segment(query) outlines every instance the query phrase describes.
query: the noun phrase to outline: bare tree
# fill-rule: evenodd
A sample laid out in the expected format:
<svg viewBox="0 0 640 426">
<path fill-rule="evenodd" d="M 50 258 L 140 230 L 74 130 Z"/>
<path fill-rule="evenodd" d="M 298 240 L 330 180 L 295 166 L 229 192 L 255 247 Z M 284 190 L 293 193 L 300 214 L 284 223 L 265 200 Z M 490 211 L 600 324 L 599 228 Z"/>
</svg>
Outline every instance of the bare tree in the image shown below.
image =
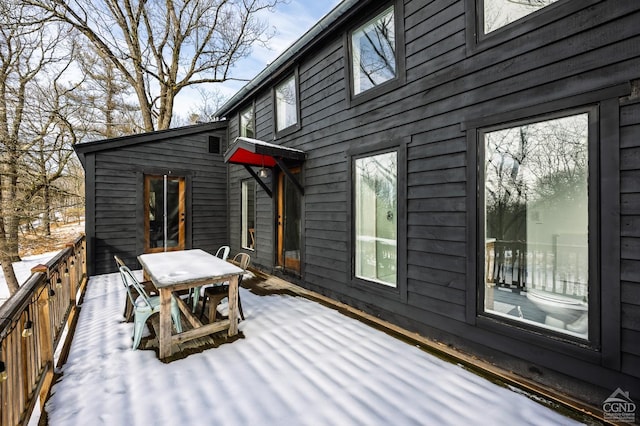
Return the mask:
<svg viewBox="0 0 640 426">
<path fill-rule="evenodd" d="M 69 100 L 76 105 L 78 109 L 75 118 L 74 129 L 82 129 L 89 139 L 111 138 L 140 132 L 144 131 L 144 127 L 140 125 L 141 119 L 140 109 L 135 101 L 135 94 L 130 84 L 109 58 L 106 57 L 90 43 L 82 43 L 82 48 L 77 57 L 77 64 L 83 77 L 79 83 L 77 89 L 69 93 Z"/>
<path fill-rule="evenodd" d="M 487 234 L 498 239 L 521 240 L 526 230 L 527 210 L 536 205 L 554 204 L 560 200 L 573 204 L 586 201 L 588 163 L 587 144 L 588 118 L 586 114 L 571 116 L 528 124 L 485 134 L 485 197 L 487 216 L 491 219 L 487 223 Z"/>
<path fill-rule="evenodd" d="M 181 126 L 192 125 L 211 121 L 216 111 L 221 107 L 225 100 L 225 98 L 218 89 L 208 90 L 201 88 L 196 88 L 197 91 L 200 97 L 200 102 L 189 109 L 186 116 L 175 114 L 173 115 L 172 126 Z"/>
<path fill-rule="evenodd" d="M 54 183 L 65 175 L 66 167 L 73 155 L 72 145 L 84 134 L 68 120 L 78 114 L 77 106 L 70 102 L 70 96 L 78 87 L 61 84 L 60 79 L 63 78 L 65 69 L 61 68 L 51 81 L 45 77 L 40 79 L 47 84 L 33 87 L 30 93 L 31 103 L 28 116 L 25 120 L 24 140 L 28 140 L 31 147 L 25 154 L 20 188 L 22 194 L 19 198 L 20 212 L 36 211 L 42 219 L 42 226 L 47 236 L 51 235 L 51 220 L 53 213 L 54 198 L 59 198 L 63 193 Z M 71 53 L 67 67 L 71 65 Z M 38 198 L 40 202 L 33 202 Z"/>
<path fill-rule="evenodd" d="M 253 44 L 265 44 L 270 37 L 266 23 L 259 18 L 261 12 L 271 9 L 283 0 L 127 0 L 21 0 L 28 4 L 39 7 L 59 20 L 71 24 L 91 42 L 104 58 L 108 58 L 134 89 L 137 97 L 145 130 L 165 129 L 170 127 L 176 94 L 186 87 L 206 83 L 216 83 L 231 79 L 229 72 L 238 60 L 248 55 Z"/>
<path fill-rule="evenodd" d="M 10 294 L 17 292 L 18 286 L 12 266 L 13 261 L 19 260 L 18 249 L 18 232 L 22 207 L 19 175 L 25 160 L 25 154 L 31 150 L 37 139 L 28 136 L 27 118 L 30 114 L 32 89 L 40 84 L 42 74 L 54 71 L 65 58 L 59 58 L 61 42 L 66 38 L 62 28 L 45 24 L 46 17 L 31 8 L 10 0 L 0 3 L 0 214 L 0 260 Z"/>
<path fill-rule="evenodd" d="M 379 19 L 372 27 L 363 31 L 363 35 L 366 40 L 363 48 L 360 53 L 360 61 L 359 65 L 362 76 L 368 80 L 371 87 L 378 85 L 382 79 L 384 81 L 394 77 L 396 73 L 395 52 L 395 37 L 394 18 L 393 14 L 388 14 Z"/>
</svg>

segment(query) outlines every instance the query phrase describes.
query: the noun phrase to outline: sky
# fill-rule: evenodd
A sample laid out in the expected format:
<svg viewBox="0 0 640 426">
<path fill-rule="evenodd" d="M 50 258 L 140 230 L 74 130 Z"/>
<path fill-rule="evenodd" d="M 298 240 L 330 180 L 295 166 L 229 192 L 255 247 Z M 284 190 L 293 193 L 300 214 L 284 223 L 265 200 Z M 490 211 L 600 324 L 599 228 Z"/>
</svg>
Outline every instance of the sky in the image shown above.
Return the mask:
<svg viewBox="0 0 640 426">
<path fill-rule="evenodd" d="M 244 338 L 165 364 L 159 361 L 153 350 L 131 350 L 132 324 L 121 321 L 126 292 L 117 273 L 91 277 L 79 315 L 79 319 L 67 362 L 59 371 L 63 376 L 54 385 L 46 408 L 49 426 L 98 425 L 221 425 L 232 426 L 255 425 L 371 426 L 438 425 L 572 425 L 578 423 L 538 403 L 521 392 L 497 385 L 481 377 L 331 308 L 305 298 L 282 294 L 257 295 L 241 287 L 240 291 L 245 319 L 238 324 Z M 35 415 L 30 424 L 38 424 Z"/>
<path fill-rule="evenodd" d="M 325 15 L 341 2 L 341 0 L 286 0 L 286 3 L 279 4 L 274 12 L 265 12 L 264 18 L 274 35 L 269 44 L 269 49 L 260 46 L 256 46 L 249 57 L 241 61 L 232 71 L 232 77 L 250 80 L 281 54 Z M 202 102 L 200 94 L 193 88 L 187 88 L 178 95 L 174 112 L 186 117 L 189 110 L 194 108 Z M 201 86 L 208 91 L 218 88 L 227 100 L 244 86 L 247 82 L 229 81 L 222 84 Z"/>
</svg>

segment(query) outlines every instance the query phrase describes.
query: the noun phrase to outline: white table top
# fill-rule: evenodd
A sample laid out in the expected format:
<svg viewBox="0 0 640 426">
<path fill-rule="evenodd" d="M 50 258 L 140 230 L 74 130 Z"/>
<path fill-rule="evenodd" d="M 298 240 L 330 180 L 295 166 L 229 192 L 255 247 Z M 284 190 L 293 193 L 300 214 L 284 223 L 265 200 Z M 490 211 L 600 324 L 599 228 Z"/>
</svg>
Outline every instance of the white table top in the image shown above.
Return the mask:
<svg viewBox="0 0 640 426">
<path fill-rule="evenodd" d="M 200 249 L 186 250 L 144 254 L 137 257 L 157 288 L 173 286 L 177 284 L 181 284 L 209 279 L 214 280 L 223 276 L 244 274 L 244 270 L 233 264 L 219 258 Z"/>
</svg>

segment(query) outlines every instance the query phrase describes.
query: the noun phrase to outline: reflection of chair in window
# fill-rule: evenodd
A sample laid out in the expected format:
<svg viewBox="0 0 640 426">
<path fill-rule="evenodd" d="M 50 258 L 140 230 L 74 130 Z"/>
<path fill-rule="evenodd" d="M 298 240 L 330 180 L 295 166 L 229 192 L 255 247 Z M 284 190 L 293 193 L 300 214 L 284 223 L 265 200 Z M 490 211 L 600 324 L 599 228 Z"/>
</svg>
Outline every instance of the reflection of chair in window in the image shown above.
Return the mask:
<svg viewBox="0 0 640 426">
<path fill-rule="evenodd" d="M 255 249 L 255 228 L 249 228 L 250 243 L 249 248 L 251 249 Z"/>
<path fill-rule="evenodd" d="M 203 304 L 200 316 L 201 318 L 204 313 L 206 301 L 209 300 L 209 321 L 213 323 L 216 319 L 218 306 L 221 301 L 228 297 L 229 289 L 229 284 L 226 283 L 222 285 L 216 285 L 205 288 L 204 295 Z M 236 265 L 246 271 L 250 263 L 250 256 L 245 253 L 238 253 L 230 262 Z M 238 292 L 238 307 L 241 319 L 244 320 L 244 316 L 239 291 Z M 241 284 L 243 276 L 241 274 L 238 280 L 238 287 Z"/>
<path fill-rule="evenodd" d="M 128 323 L 133 319 L 133 306 L 132 300 L 136 300 L 140 294 L 135 287 L 129 286 L 129 291 L 132 295 L 132 298 L 128 297 L 128 295 L 125 301 L 125 306 L 123 315 Z M 157 295 L 157 291 L 155 287 L 151 281 L 144 281 L 138 283 L 142 286 L 146 293 L 152 296 Z M 119 256 L 115 255 L 114 258 L 116 262 L 118 269 L 121 267 L 126 265 Z"/>
<path fill-rule="evenodd" d="M 127 266 L 120 266 L 120 271 L 121 277 L 131 303 L 134 308 L 134 319 L 133 342 L 132 349 L 137 349 L 141 340 L 143 328 L 147 320 L 152 314 L 159 313 L 160 309 L 160 296 L 149 296 L 132 272 Z M 180 334 L 182 331 L 180 312 L 176 300 L 172 297 L 171 300 L 171 315 L 176 329 Z M 133 295 L 132 288 L 138 291 L 139 296 L 134 299 Z"/>
</svg>

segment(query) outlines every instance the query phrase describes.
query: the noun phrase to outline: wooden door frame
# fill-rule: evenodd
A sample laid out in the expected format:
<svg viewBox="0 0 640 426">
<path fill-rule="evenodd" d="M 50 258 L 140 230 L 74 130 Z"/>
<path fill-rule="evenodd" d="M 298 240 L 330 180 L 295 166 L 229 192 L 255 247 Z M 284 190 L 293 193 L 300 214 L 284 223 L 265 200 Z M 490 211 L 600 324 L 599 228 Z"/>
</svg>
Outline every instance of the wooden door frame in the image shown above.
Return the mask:
<svg viewBox="0 0 640 426">
<path fill-rule="evenodd" d="M 286 267 L 285 262 L 283 246 L 284 234 L 284 207 L 285 209 L 284 201 L 284 183 L 288 178 L 284 172 L 280 172 L 278 175 L 277 190 L 277 205 L 276 214 L 277 218 L 276 227 L 276 258 L 277 266 L 287 269 L 291 269 Z M 290 173 L 301 173 L 301 167 L 295 167 L 290 169 Z M 300 264 L 295 270 L 297 273 L 301 273 Z M 302 241 L 300 241 L 300 251 L 302 251 Z M 303 207 L 299 205 L 300 209 Z"/>
<path fill-rule="evenodd" d="M 178 233 L 178 245 L 175 247 L 167 247 L 166 251 L 171 251 L 184 250 L 186 247 L 186 176 L 180 176 L 161 174 L 145 174 L 143 185 L 143 198 L 144 214 L 143 218 L 144 228 L 144 246 L 143 253 L 161 252 L 165 250 L 164 246 L 151 248 L 150 241 L 149 202 L 148 197 L 151 179 L 164 179 L 165 176 L 169 180 L 178 180 L 178 186 L 179 195 L 178 204 L 178 215 L 180 219 Z"/>
</svg>

